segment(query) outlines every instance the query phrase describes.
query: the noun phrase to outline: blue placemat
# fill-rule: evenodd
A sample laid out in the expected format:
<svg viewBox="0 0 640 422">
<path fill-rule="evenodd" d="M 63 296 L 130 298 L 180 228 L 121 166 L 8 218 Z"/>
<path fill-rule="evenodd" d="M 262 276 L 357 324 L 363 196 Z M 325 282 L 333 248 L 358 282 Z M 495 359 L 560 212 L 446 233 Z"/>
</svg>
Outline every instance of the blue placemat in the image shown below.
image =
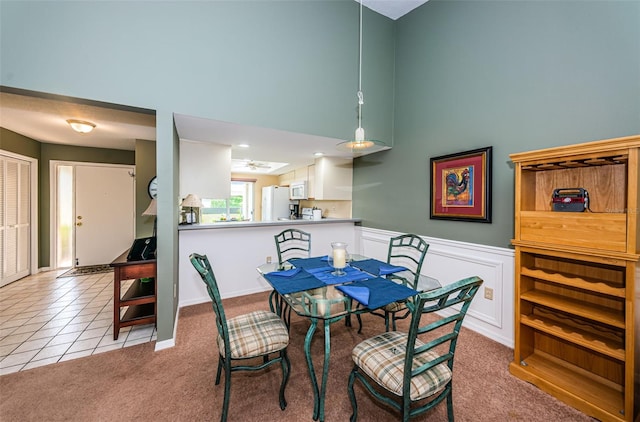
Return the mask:
<svg viewBox="0 0 640 422">
<path fill-rule="evenodd" d="M 396 301 L 406 299 L 419 293 L 417 291 L 383 278 L 375 278 L 362 281 L 357 281 L 344 285 L 336 286 L 337 289 L 356 300 L 370 309 L 376 309 Z M 368 289 L 368 298 L 362 288 Z M 360 300 L 366 300 L 366 303 L 362 301 Z"/>
<path fill-rule="evenodd" d="M 365 273 L 355 268 L 349 267 L 344 268 L 345 275 L 341 276 L 336 276 L 331 273 L 336 270 L 330 267 L 329 269 L 324 271 L 314 272 L 313 275 L 324 283 L 329 285 L 334 284 L 340 284 L 354 281 L 359 280 L 363 280 L 368 279 L 373 277 L 369 274 Z"/>
<path fill-rule="evenodd" d="M 302 258 L 297 258 L 289 259 L 288 262 L 297 268 L 311 269 L 324 267 L 328 267 L 328 259 L 327 255 L 322 257 Z"/>
<path fill-rule="evenodd" d="M 368 273 L 379 276 L 407 270 L 407 268 L 402 266 L 397 266 L 393 265 L 380 261 L 376 259 L 368 259 L 364 260 L 351 262 L 351 266 L 358 268 Z"/>
<path fill-rule="evenodd" d="M 278 293 L 283 295 L 325 286 L 325 283 L 324 283 L 313 275 L 300 268 L 293 268 L 295 269 L 284 271 L 277 271 L 265 274 L 263 275 L 271 285 Z"/>
</svg>

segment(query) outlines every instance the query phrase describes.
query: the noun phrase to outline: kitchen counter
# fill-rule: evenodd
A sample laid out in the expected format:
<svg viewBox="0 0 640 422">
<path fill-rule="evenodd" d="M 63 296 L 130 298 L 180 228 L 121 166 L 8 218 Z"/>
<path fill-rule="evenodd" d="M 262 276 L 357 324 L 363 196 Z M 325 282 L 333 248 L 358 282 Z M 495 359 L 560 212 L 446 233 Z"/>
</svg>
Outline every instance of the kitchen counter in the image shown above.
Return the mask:
<svg viewBox="0 0 640 422">
<path fill-rule="evenodd" d="M 274 262 L 278 259 L 274 236 L 285 229 L 297 228 L 310 234 L 312 239 L 311 246 L 311 256 L 322 256 L 331 252 L 331 243 L 340 241 L 348 244 L 349 253 L 356 253 L 360 251 L 357 234 L 361 228 L 361 219 L 347 218 L 327 218 L 320 220 L 293 220 L 258 222 L 227 222 L 187 225 L 179 226 L 178 236 L 179 240 L 179 288 L 178 295 L 180 307 L 210 301 L 205 285 L 189 259 L 190 254 L 195 253 L 208 256 L 218 281 L 220 293 L 223 298 L 239 296 L 272 290 L 270 286 L 256 271 L 256 267 L 267 262 Z"/>
<path fill-rule="evenodd" d="M 276 226 L 309 225 L 343 223 L 354 223 L 354 225 L 360 225 L 362 220 L 358 218 L 323 218 L 319 220 L 287 219 L 271 221 L 231 221 L 199 224 L 181 225 L 177 226 L 179 231 L 194 230 L 223 229 L 234 228 L 267 227 Z"/>
</svg>

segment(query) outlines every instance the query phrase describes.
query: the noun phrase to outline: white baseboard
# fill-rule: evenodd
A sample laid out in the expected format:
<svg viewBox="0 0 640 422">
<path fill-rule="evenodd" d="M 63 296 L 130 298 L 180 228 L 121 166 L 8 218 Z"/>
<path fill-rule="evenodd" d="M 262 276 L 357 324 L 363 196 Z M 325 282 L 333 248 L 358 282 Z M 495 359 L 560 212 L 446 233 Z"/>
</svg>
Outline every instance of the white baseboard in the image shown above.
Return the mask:
<svg viewBox="0 0 640 422">
<path fill-rule="evenodd" d="M 174 347 L 175 345 L 175 340 L 177 333 L 177 327 L 179 318 L 177 317 L 176 317 L 174 321 L 174 325 L 173 330 L 172 337 L 169 339 L 161 341 L 156 341 L 156 345 L 155 346 L 154 351 L 158 351 Z M 179 317 L 179 309 L 178 311 L 178 315 Z"/>
</svg>

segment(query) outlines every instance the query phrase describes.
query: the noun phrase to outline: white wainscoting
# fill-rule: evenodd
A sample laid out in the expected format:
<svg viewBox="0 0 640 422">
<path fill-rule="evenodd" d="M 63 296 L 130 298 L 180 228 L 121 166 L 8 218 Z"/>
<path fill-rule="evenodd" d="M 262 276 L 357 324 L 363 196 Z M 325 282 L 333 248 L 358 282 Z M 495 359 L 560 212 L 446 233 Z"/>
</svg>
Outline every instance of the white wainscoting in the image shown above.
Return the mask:
<svg viewBox="0 0 640 422">
<path fill-rule="evenodd" d="M 472 276 L 479 276 L 485 281 L 472 303 L 464 323 L 465 327 L 469 328 L 513 349 L 514 340 L 514 251 L 509 249 L 421 236 L 430 245 L 421 273 L 437 279 L 443 285 L 447 285 L 458 280 Z M 361 254 L 386 261 L 389 239 L 402 233 L 362 227 L 358 227 L 361 249 Z M 493 289 L 493 300 L 489 300 L 484 297 L 485 288 Z"/>
<path fill-rule="evenodd" d="M 424 275 L 438 279 L 443 286 L 463 278 L 476 275 L 485 281 L 474 299 L 465 321 L 465 326 L 511 348 L 514 343 L 514 252 L 510 249 L 460 242 L 422 236 L 430 245 L 422 270 Z M 222 297 L 227 298 L 271 290 L 268 284 L 256 271 L 256 267 L 265 262 L 265 258 L 270 255 L 275 262 L 277 258 L 273 236 L 285 227 L 265 227 L 183 230 L 179 234 L 179 307 L 210 301 L 203 283 L 188 259 L 192 252 L 208 255 L 217 279 Z M 343 223 L 315 225 L 311 224 L 298 227 L 312 234 L 312 255 L 323 255 L 330 252 L 330 243 L 337 240 L 348 242 L 348 251 L 386 261 L 389 239 L 402 233 L 356 226 L 351 223 Z M 493 289 L 493 300 L 484 299 L 484 291 L 487 287 Z"/>
</svg>

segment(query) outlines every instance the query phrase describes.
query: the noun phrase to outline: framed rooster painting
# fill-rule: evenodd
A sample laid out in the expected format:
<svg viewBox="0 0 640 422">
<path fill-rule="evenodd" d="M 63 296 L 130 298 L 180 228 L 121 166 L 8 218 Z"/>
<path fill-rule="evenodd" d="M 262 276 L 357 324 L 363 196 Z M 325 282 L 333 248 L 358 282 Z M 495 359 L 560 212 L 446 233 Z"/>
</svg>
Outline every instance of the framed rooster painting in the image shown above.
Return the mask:
<svg viewBox="0 0 640 422">
<path fill-rule="evenodd" d="M 492 146 L 478 149 L 431 158 L 431 180 L 430 219 L 439 219 L 491 223 L 491 192 Z"/>
</svg>

